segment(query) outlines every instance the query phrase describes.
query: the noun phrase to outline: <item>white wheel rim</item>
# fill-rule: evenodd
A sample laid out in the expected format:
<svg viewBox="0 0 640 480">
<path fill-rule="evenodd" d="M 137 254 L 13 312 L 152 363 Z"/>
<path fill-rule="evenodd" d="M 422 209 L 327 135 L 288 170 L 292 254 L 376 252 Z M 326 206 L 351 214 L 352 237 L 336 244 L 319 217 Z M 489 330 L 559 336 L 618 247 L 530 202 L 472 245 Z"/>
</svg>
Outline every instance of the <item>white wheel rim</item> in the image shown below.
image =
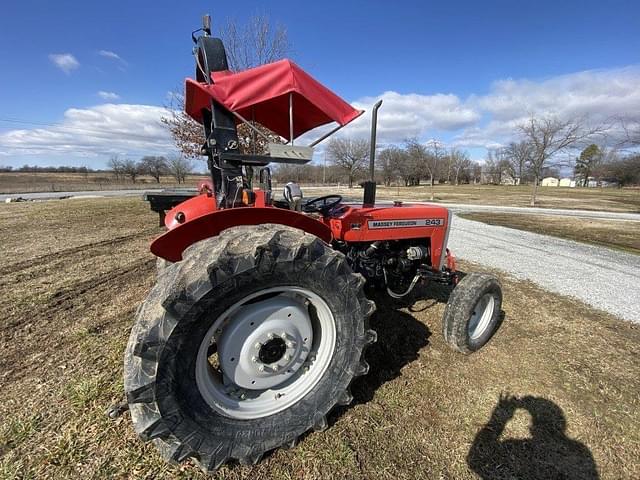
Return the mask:
<svg viewBox="0 0 640 480">
<path fill-rule="evenodd" d="M 265 289 L 252 294 L 235 303 L 216 319 L 201 342 L 196 361 L 196 383 L 202 397 L 213 410 L 230 418 L 243 419 L 254 419 L 271 415 L 288 408 L 307 395 L 323 376 L 332 359 L 336 341 L 336 329 L 334 317 L 327 303 L 319 296 L 309 290 L 292 286 Z M 218 360 L 215 368 L 210 361 L 209 348 L 212 343 L 216 343 L 218 352 L 210 357 Z M 262 300 L 251 302 L 261 296 L 269 296 Z"/>
<path fill-rule="evenodd" d="M 480 298 L 474 307 L 468 325 L 468 333 L 471 340 L 475 340 L 481 337 L 485 332 L 489 326 L 494 313 L 495 303 L 494 295 L 487 293 Z"/>
</svg>

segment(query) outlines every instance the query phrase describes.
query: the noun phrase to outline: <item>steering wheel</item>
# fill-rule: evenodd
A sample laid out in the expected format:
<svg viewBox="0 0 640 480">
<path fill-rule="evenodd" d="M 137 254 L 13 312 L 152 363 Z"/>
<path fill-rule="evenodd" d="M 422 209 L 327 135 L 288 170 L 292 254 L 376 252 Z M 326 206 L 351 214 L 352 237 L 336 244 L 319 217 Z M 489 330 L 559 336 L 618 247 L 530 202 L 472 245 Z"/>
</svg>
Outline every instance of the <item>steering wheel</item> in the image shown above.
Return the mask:
<svg viewBox="0 0 640 480">
<path fill-rule="evenodd" d="M 342 195 L 328 195 L 310 199 L 305 202 L 302 207 L 302 210 L 307 213 L 319 212 L 323 215 L 327 215 L 330 211 L 342 201 Z"/>
</svg>

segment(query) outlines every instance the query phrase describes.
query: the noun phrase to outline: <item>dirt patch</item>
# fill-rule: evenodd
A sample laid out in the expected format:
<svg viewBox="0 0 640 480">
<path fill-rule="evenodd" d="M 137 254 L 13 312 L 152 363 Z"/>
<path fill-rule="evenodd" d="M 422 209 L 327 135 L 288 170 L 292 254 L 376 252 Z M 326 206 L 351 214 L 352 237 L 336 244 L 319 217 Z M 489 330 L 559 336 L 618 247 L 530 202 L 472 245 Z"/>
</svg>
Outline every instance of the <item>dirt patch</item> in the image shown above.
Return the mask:
<svg viewBox="0 0 640 480">
<path fill-rule="evenodd" d="M 603 479 L 640 478 L 640 426 L 636 416 L 639 410 L 640 366 L 636 353 L 640 335 L 638 327 L 589 308 L 579 302 L 545 292 L 531 284 L 503 278 L 505 294 L 503 327 L 484 350 L 467 358 L 453 352 L 442 342 L 440 321 L 447 292 L 442 289 L 421 290 L 413 301 L 400 305 L 378 297 L 379 310 L 371 320 L 380 340 L 366 354 L 372 370 L 353 385 L 354 405 L 334 411 L 327 432 L 308 434 L 295 450 L 277 450 L 256 467 L 225 466 L 218 478 L 407 478 L 463 479 L 468 478 L 538 478 L 540 462 L 550 458 L 588 479 L 592 464 Z M 0 382 L 0 478 L 205 478 L 194 465 L 165 465 L 153 447 L 137 439 L 127 414 L 113 422 L 104 415 L 106 407 L 122 397 L 122 357 L 136 307 L 154 282 L 155 266 L 147 246 L 156 230 L 156 216 L 138 198 L 0 205 L 0 233 L 5 239 L 0 288 L 2 368 Z M 23 218 L 45 218 L 46 229 L 36 222 L 19 221 Z M 487 434 L 499 425 L 502 429 L 495 439 Z M 478 266 L 463 264 L 465 271 L 480 270 Z M 557 433 L 563 420 L 567 428 Z M 523 465 L 530 470 L 513 470 Z"/>
<path fill-rule="evenodd" d="M 492 225 L 496 225 L 528 231 L 598 245 L 614 248 L 632 253 L 640 254 L 640 222 L 564 217 L 544 215 L 524 215 L 500 213 L 471 212 L 458 215 L 464 218 L 482 222 Z"/>
</svg>

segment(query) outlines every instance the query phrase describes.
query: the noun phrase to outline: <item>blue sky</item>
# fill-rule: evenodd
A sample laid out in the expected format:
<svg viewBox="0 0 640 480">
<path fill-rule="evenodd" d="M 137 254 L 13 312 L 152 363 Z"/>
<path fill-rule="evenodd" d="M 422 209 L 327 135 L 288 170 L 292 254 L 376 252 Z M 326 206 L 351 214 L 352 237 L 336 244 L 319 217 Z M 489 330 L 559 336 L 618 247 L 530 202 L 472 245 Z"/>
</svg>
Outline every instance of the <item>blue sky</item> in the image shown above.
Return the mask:
<svg viewBox="0 0 640 480">
<path fill-rule="evenodd" d="M 509 141 L 514 125 L 529 113 L 565 115 L 585 114 L 596 118 L 635 115 L 640 109 L 640 1 L 525 1 L 398 1 L 246 2 L 165 1 L 55 2 L 25 0 L 5 2 L 0 20 L 0 165 L 63 164 L 103 166 L 112 153 L 135 156 L 166 151 L 171 143 L 158 121 L 169 90 L 176 89 L 193 70 L 190 31 L 199 26 L 201 14 L 211 12 L 214 28 L 231 16 L 241 21 L 253 13 L 262 13 L 287 27 L 294 61 L 350 102 L 366 108 L 379 97 L 386 99 L 381 114 L 381 142 L 393 143 L 413 134 L 423 139 L 436 138 L 469 150 L 473 157 L 481 158 L 487 148 Z M 368 125 L 366 118 L 344 134 L 365 135 Z"/>
</svg>

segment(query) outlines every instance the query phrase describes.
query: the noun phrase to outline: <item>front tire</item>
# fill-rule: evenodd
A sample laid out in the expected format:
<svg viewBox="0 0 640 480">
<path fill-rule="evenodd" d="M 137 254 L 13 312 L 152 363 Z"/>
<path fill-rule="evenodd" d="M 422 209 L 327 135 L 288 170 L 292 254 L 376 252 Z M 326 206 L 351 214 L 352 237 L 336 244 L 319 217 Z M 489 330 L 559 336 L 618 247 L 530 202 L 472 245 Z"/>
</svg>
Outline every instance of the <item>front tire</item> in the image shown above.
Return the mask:
<svg viewBox="0 0 640 480">
<path fill-rule="evenodd" d="M 482 273 L 472 273 L 465 276 L 456 286 L 453 290 L 446 306 L 443 318 L 443 335 L 445 340 L 453 349 L 465 354 L 469 354 L 482 348 L 492 337 L 500 326 L 500 321 L 502 298 L 502 292 L 499 280 L 493 275 Z"/>
<path fill-rule="evenodd" d="M 279 225 L 234 227 L 194 245 L 185 252 L 184 260 L 166 267 L 138 313 L 125 356 L 125 388 L 136 432 L 145 440 L 153 440 L 166 460 L 178 462 L 193 457 L 204 470 L 213 470 L 230 460 L 256 464 L 264 453 L 277 447 L 295 445 L 298 437 L 308 430 L 327 428 L 326 415 L 335 405 L 350 403 L 349 386 L 354 377 L 368 373 L 368 366 L 362 358 L 364 347 L 375 340 L 375 332 L 368 329 L 368 319 L 375 306 L 363 294 L 364 279 L 350 269 L 344 256 L 316 237 L 299 230 Z"/>
</svg>

